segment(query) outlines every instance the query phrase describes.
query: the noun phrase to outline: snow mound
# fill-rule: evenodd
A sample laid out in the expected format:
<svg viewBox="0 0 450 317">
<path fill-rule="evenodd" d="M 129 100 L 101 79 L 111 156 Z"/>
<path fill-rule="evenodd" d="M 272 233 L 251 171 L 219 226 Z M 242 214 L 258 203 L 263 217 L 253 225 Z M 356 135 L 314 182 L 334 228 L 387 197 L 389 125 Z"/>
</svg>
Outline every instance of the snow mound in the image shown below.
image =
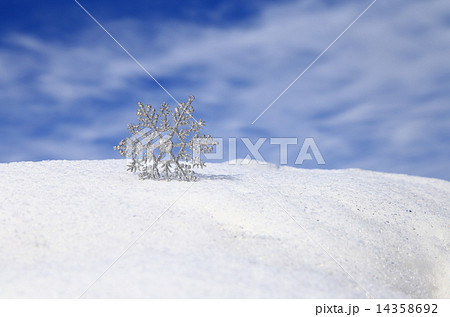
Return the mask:
<svg viewBox="0 0 450 317">
<path fill-rule="evenodd" d="M 254 164 L 247 165 L 209 164 L 196 183 L 183 182 L 143 181 L 126 170 L 126 160 L 106 160 L 102 161 L 49 161 L 0 164 L 0 297 L 47 297 L 128 298 L 210 298 L 320 298 L 339 297 L 365 298 L 367 293 L 374 298 L 408 297 L 415 298 L 450 297 L 450 183 L 442 180 L 357 170 L 310 170 Z M 129 246 L 127 251 L 109 269 L 105 271 Z M 104 272 L 102 276 L 88 288 Z"/>
</svg>

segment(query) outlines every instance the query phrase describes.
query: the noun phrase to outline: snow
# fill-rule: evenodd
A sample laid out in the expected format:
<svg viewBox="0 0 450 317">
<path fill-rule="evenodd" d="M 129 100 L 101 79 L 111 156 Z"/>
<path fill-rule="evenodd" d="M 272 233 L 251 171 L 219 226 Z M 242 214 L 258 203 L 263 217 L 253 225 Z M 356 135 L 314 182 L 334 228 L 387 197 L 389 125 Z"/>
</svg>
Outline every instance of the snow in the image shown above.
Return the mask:
<svg viewBox="0 0 450 317">
<path fill-rule="evenodd" d="M 197 182 L 139 180 L 137 176 L 127 172 L 125 159 L 98 161 L 49 161 L 0 164 L 0 297 L 55 298 L 119 298 L 315 298 L 366 298 L 366 291 L 374 298 L 408 297 L 415 298 L 429 298 L 450 297 L 450 183 L 442 180 L 351 169 L 345 170 L 311 170 L 252 163 L 248 165 L 209 163 Z M 131 245 L 129 249 L 107 270 L 110 265 Z"/>
</svg>

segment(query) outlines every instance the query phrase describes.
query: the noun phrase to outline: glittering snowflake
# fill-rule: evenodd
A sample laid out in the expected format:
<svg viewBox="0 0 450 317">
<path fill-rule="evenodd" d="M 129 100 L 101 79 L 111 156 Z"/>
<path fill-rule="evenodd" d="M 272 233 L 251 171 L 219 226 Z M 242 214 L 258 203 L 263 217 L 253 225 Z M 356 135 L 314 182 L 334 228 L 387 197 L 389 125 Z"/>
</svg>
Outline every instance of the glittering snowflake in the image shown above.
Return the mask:
<svg viewBox="0 0 450 317">
<path fill-rule="evenodd" d="M 193 181 L 197 179 L 192 168 L 206 166 L 200 154 L 213 151 L 213 146 L 217 144 L 210 135 L 199 135 L 199 131 L 203 128 L 205 123 L 201 120 L 197 121 L 192 115 L 194 110 L 191 104 L 194 100 L 194 96 L 189 96 L 187 103 L 180 103 L 172 112 L 166 102 L 162 103 L 158 111 L 150 105 L 143 105 L 140 101 L 138 104 L 139 108 L 137 112 L 139 123 L 127 126 L 131 136 L 120 141 L 119 145 L 114 147 L 122 156 L 131 158 L 131 162 L 128 167 L 129 171 L 138 173 L 141 179 L 169 180 L 173 179 L 189 181 Z"/>
</svg>

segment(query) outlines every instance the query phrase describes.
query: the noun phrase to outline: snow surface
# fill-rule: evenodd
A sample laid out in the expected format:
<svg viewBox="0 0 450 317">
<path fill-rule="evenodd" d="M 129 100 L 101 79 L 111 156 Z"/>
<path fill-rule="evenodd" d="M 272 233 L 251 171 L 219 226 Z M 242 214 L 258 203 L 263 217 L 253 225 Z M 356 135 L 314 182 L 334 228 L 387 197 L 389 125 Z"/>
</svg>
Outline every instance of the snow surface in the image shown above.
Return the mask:
<svg viewBox="0 0 450 317">
<path fill-rule="evenodd" d="M 184 182 L 142 181 L 126 170 L 126 160 L 106 160 L 102 161 L 49 161 L 0 164 L 0 297 L 48 297 L 67 298 L 78 297 L 144 232 L 143 236 L 97 281 L 83 294 L 84 298 L 180 298 L 281 298 L 366 297 L 365 288 L 373 298 L 408 297 L 450 297 L 450 183 L 442 180 L 358 170 L 310 170 L 253 163 L 249 165 L 208 164 L 199 181 L 192 183 Z M 148 227 L 169 207 L 168 211 L 147 231 Z"/>
</svg>

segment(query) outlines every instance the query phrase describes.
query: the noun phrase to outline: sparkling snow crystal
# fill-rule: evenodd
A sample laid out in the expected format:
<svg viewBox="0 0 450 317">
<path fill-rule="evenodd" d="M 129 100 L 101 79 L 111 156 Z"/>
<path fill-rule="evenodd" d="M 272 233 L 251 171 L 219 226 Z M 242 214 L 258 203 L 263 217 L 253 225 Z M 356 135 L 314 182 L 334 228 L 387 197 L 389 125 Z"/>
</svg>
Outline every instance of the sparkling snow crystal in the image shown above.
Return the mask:
<svg viewBox="0 0 450 317">
<path fill-rule="evenodd" d="M 194 110 L 191 104 L 194 100 L 194 96 L 189 96 L 187 103 L 180 103 L 172 112 L 166 102 L 162 103 L 158 111 L 150 105 L 143 105 L 140 101 L 138 104 L 139 108 L 137 112 L 139 123 L 127 126 L 131 136 L 120 141 L 119 145 L 114 147 L 121 155 L 133 159 L 127 169 L 132 172 L 138 172 L 141 179 L 169 180 L 174 179 L 188 181 L 193 181 L 197 178 L 191 168 L 206 166 L 200 155 L 202 153 L 210 153 L 216 144 L 210 135 L 199 135 L 199 131 L 203 128 L 205 123 L 201 120 L 197 121 L 192 115 Z"/>
</svg>

